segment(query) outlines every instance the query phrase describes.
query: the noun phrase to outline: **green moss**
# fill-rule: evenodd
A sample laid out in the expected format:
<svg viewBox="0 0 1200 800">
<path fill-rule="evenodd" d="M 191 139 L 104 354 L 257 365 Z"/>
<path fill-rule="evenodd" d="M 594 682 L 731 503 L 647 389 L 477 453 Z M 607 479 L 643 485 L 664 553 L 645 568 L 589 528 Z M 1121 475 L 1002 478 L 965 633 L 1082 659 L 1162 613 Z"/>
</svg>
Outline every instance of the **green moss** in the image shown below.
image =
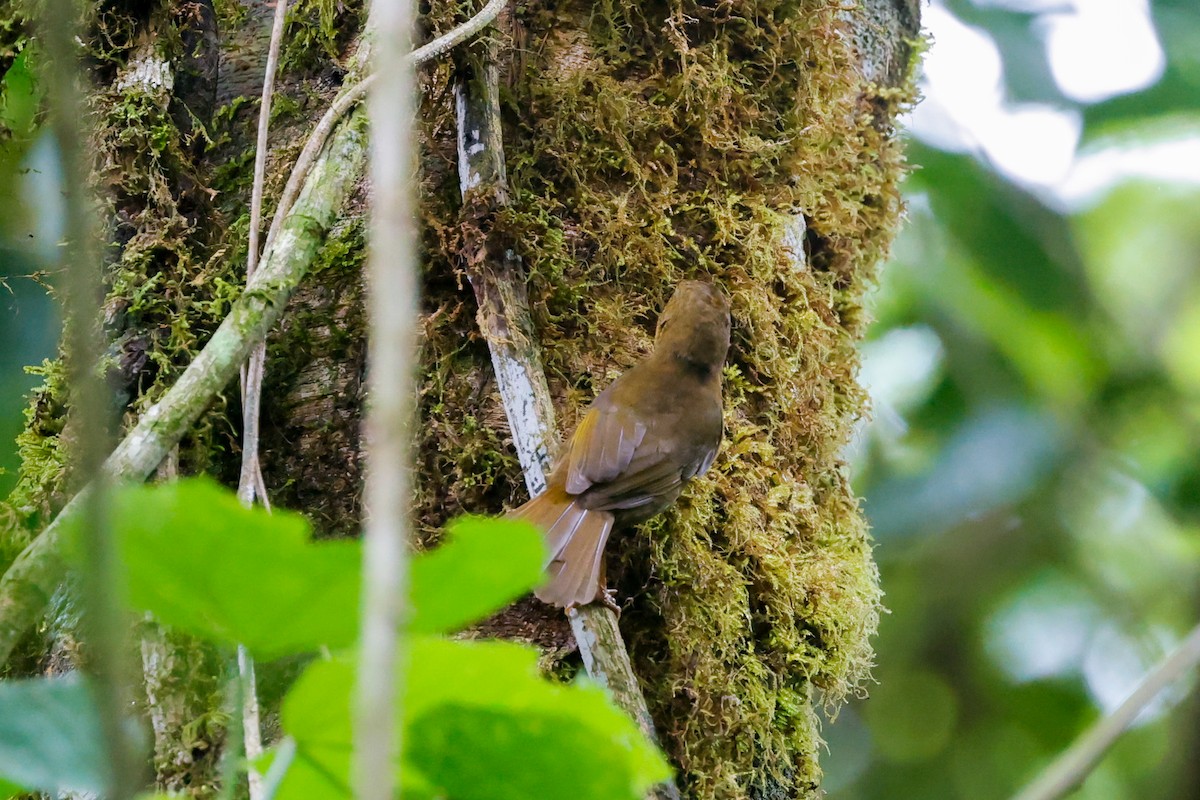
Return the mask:
<svg viewBox="0 0 1200 800">
<path fill-rule="evenodd" d="M 340 63 L 344 49 L 361 27 L 363 4 L 346 2 L 342 0 L 298 0 L 287 12 L 287 25 L 281 62 L 284 70 L 296 68 L 308 69 L 327 62 Z"/>
<path fill-rule="evenodd" d="M 866 401 L 855 381 L 857 340 L 867 322 L 861 299 L 899 224 L 902 156 L 889 123 L 913 96 L 911 84 L 883 90 L 859 76 L 851 34 L 861 10 L 809 0 L 691 4 L 673 3 L 577 2 L 519 6 L 507 96 L 505 143 L 513 203 L 495 223 L 514 244 L 530 272 L 530 298 L 564 432 L 591 398 L 649 348 L 657 315 L 679 279 L 707 275 L 733 295 L 734 341 L 726 377 L 726 441 L 711 473 L 691 486 L 676 510 L 614 540 L 609 557 L 610 580 L 632 601 L 621 622 L 652 710 L 691 797 L 811 796 L 817 791 L 819 734 L 813 702 L 835 703 L 862 688 L 869 672 L 881 598 L 869 535 L 839 456 Z M 505 432 L 484 348 L 473 339 L 473 309 L 453 280 L 455 248 L 452 151 L 440 149 L 436 132 L 454 126 L 436 100 L 446 75 L 434 72 L 423 111 L 429 145 L 424 162 L 428 298 L 422 405 L 422 522 L 431 527 L 461 505 L 476 512 L 525 499 L 516 463 L 482 465 L 495 479 L 481 492 L 475 479 L 455 472 L 456 456 L 493 443 L 441 417 L 463 407 Z"/>
</svg>

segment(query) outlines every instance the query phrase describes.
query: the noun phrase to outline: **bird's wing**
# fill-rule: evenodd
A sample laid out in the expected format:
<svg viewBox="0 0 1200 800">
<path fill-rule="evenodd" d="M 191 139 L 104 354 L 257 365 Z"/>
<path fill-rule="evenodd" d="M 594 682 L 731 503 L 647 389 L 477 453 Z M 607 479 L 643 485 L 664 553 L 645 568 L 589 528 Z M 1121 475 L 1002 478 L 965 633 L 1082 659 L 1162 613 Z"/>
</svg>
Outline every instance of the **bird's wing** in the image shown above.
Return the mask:
<svg viewBox="0 0 1200 800">
<path fill-rule="evenodd" d="M 625 406 L 597 404 L 585 414 L 570 442 L 566 458 L 566 491 L 572 495 L 582 495 L 585 508 L 600 510 L 628 510 L 650 505 L 678 491 L 684 482 L 707 469 L 716 451 L 715 446 L 700 453 L 693 453 L 694 458 L 681 464 L 676 441 L 657 433 Z"/>
<path fill-rule="evenodd" d="M 677 496 L 683 481 L 680 465 L 673 459 L 652 453 L 634 459 L 627 471 L 612 481 L 595 485 L 589 490 L 583 499 L 584 505 L 591 509 L 611 511 L 616 510 L 630 510 L 656 503 L 664 498 Z"/>
<path fill-rule="evenodd" d="M 588 411 L 572 436 L 566 458 L 567 473 L 565 488 L 568 493 L 574 495 L 582 494 L 594 485 L 607 483 L 622 475 L 629 467 L 646 434 L 647 426 L 629 409 L 615 404 L 597 403 Z"/>
</svg>

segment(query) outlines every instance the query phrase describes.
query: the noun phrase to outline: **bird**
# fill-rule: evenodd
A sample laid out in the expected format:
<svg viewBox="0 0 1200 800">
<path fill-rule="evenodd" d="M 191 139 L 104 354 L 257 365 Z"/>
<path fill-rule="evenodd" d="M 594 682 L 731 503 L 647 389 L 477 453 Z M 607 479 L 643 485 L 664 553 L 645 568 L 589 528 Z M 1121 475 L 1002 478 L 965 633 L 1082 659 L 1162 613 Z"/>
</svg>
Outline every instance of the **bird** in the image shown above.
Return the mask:
<svg viewBox="0 0 1200 800">
<path fill-rule="evenodd" d="M 685 280 L 678 285 L 659 317 L 652 352 L 617 378 L 594 399 L 566 443 L 547 480 L 547 489 L 507 515 L 511 518 L 526 520 L 541 530 L 547 549 L 544 581 L 534 593 L 542 602 L 565 608 L 585 605 L 598 599 L 612 606 L 605 584 L 604 549 L 614 525 L 628 525 L 646 520 L 674 504 L 688 480 L 704 474 L 711 467 L 723 436 L 722 372 L 730 345 L 731 318 L 729 298 L 721 288 L 705 281 Z"/>
</svg>

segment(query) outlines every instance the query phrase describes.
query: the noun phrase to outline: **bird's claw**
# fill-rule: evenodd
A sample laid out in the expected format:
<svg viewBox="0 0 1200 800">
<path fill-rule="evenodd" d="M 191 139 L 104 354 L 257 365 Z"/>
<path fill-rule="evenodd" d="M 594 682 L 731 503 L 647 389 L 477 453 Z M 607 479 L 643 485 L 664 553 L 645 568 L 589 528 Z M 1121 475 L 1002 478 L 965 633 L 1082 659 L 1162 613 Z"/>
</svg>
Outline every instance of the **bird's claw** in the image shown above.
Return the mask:
<svg viewBox="0 0 1200 800">
<path fill-rule="evenodd" d="M 619 620 L 622 610 L 621 606 L 616 601 L 616 589 L 603 588 L 595 600 L 614 612 Z"/>
</svg>

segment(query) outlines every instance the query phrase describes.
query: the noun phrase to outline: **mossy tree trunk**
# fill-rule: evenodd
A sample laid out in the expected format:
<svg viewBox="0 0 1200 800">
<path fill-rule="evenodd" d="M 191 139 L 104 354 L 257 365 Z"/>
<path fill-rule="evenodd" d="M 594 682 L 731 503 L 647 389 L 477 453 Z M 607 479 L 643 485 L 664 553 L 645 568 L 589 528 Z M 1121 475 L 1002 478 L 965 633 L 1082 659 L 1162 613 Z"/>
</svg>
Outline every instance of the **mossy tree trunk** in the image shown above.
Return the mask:
<svg viewBox="0 0 1200 800">
<path fill-rule="evenodd" d="M 658 311 L 679 279 L 703 276 L 722 284 L 733 297 L 734 341 L 726 377 L 726 440 L 713 469 L 663 518 L 614 537 L 608 575 L 627 605 L 621 623 L 637 673 L 686 795 L 700 798 L 813 797 L 819 784 L 816 702 L 836 702 L 859 687 L 867 674 L 881 601 L 867 530 L 839 456 L 865 400 L 854 380 L 865 293 L 899 223 L 902 157 L 892 124 L 910 96 L 918 10 L 910 0 L 764 0 L 601 2 L 528 0 L 507 10 L 493 34 L 499 59 L 509 196 L 504 206 L 463 208 L 458 185 L 453 84 L 455 65 L 490 50 L 478 44 L 422 69 L 421 162 L 424 310 L 416 514 L 423 546 L 435 541 L 443 521 L 461 512 L 493 513 L 524 499 L 524 490 L 463 266 L 480 241 L 521 258 L 545 367 L 564 429 L 597 392 L 648 349 Z M 97 173 L 109 193 L 108 315 L 113 343 L 111 381 L 130 422 L 165 390 L 211 333 L 238 290 L 245 249 L 253 134 L 269 10 L 233 0 L 163 0 L 149 5 L 111 3 L 93 16 Z M 273 503 L 307 512 L 323 536 L 353 536 L 359 527 L 363 342 L 361 261 L 367 189 L 359 187 L 270 342 L 262 459 Z M 268 214 L 307 131 L 342 81 L 364 15 L 358 3 L 300 0 L 291 12 L 269 161 Z M 30 537 L 66 497 L 60 444 L 67 440 L 59 367 L 51 364 L 22 439 L 25 468 L 10 503 L 26 526 L 7 533 L 6 553 Z M 236 479 L 236 387 L 231 387 L 179 450 L 180 469 Z M 527 599 L 481 629 L 538 642 L 558 670 L 576 668 L 569 630 L 558 614 Z M 422 19 L 425 36 L 447 30 L 474 7 L 435 0 Z M 129 74 L 163 75 L 162 69 L 133 68 L 138 58 L 156 58 L 173 78 L 148 91 Z M 210 786 L 209 778 L 158 764 L 164 785 Z M 219 725 L 189 729 L 195 752 L 216 750 Z M 20 669 L 39 667 L 41 639 L 31 636 Z"/>
</svg>

